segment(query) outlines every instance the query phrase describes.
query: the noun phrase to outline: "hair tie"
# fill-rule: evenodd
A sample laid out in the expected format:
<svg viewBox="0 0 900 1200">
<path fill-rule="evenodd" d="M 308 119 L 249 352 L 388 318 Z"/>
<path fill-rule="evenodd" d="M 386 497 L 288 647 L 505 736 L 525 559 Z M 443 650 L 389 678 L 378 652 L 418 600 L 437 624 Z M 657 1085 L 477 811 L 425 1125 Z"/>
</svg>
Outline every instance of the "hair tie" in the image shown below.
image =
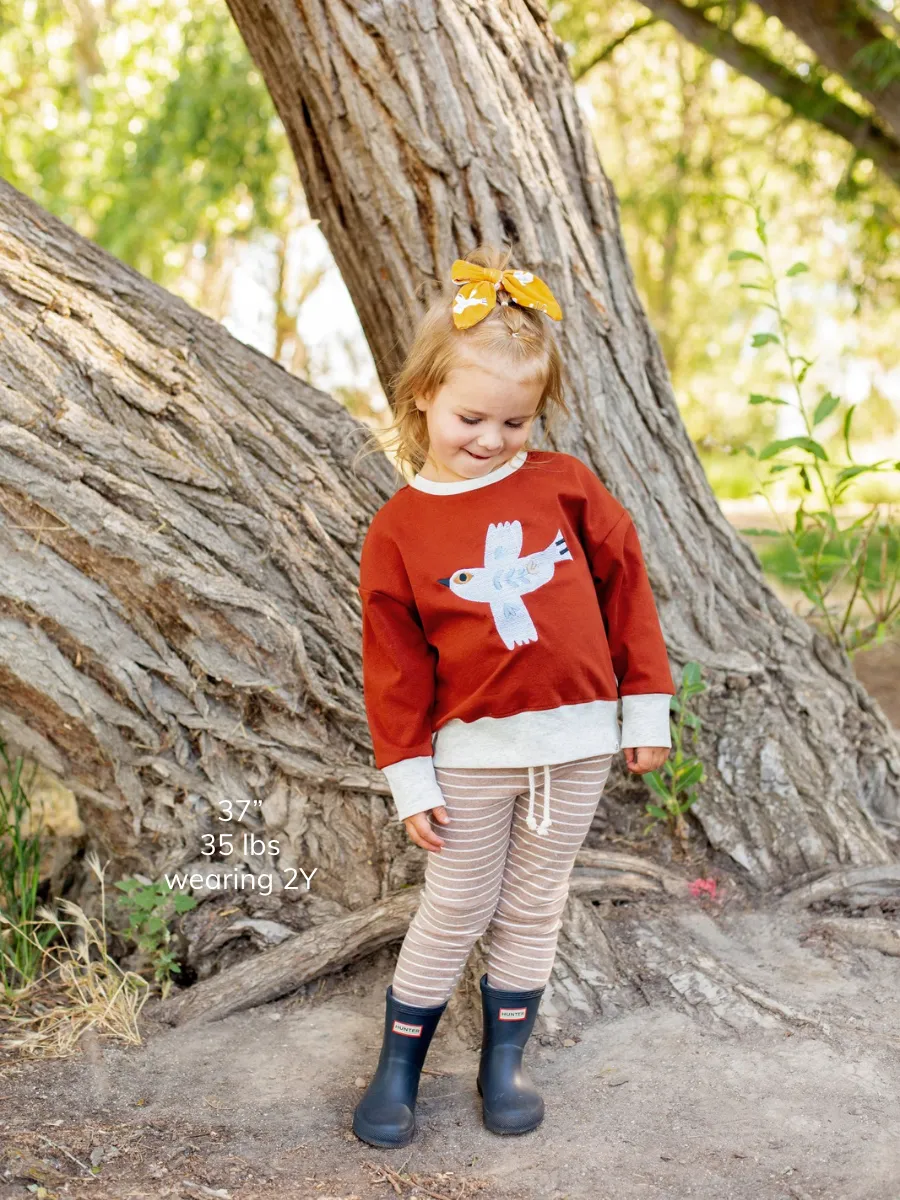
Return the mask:
<svg viewBox="0 0 900 1200">
<path fill-rule="evenodd" d="M 510 269 L 504 270 L 482 267 L 458 258 L 450 269 L 453 283 L 462 285 L 456 295 L 452 311 L 455 327 L 462 329 L 469 328 L 486 317 L 497 304 L 497 293 L 501 287 L 519 305 L 536 309 L 545 313 L 554 320 L 562 320 L 561 308 L 547 285 L 531 272 Z"/>
</svg>

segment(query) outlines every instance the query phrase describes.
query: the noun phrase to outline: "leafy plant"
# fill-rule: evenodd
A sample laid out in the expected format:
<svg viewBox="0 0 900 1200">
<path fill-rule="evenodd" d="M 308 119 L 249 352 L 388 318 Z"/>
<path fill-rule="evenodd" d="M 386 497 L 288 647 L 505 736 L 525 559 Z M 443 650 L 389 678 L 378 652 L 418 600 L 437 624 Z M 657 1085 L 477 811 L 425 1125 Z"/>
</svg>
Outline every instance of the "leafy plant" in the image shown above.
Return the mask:
<svg viewBox="0 0 900 1200">
<path fill-rule="evenodd" d="M 126 928 L 115 931 L 136 944 L 137 948 L 147 956 L 154 970 L 154 979 L 162 985 L 162 995 L 164 999 L 172 987 L 172 974 L 182 969 L 169 949 L 170 937 L 169 922 L 173 915 L 189 911 L 198 905 L 196 899 L 184 893 L 178 892 L 171 895 L 172 889 L 166 880 L 151 882 L 132 877 L 117 881 L 115 885 L 123 894 L 118 901 L 119 908 L 127 915 L 128 921 Z"/>
<path fill-rule="evenodd" d="M 14 768 L 6 752 L 5 743 L 0 738 L 0 753 L 6 765 L 10 792 L 0 785 L 0 912 L 3 918 L 0 934 L 0 978 L 7 998 L 16 989 L 30 984 L 34 979 L 45 948 L 55 935 L 55 929 L 49 928 L 34 936 L 28 934 L 29 927 L 44 923 L 35 921 L 40 862 L 40 827 L 26 834 L 24 828 L 32 810 L 21 779 L 24 758 L 18 757 Z"/>
<path fill-rule="evenodd" d="M 789 321 L 782 306 L 767 241 L 766 224 L 756 196 L 749 200 L 732 197 L 753 208 L 761 253 L 742 250 L 731 251 L 729 260 L 756 264 L 760 272 L 758 281 L 741 283 L 740 287 L 757 291 L 767 298 L 760 302 L 776 314 L 777 332 L 756 332 L 751 340 L 754 347 L 779 346 L 785 355 L 794 401 L 753 392 L 749 404 L 791 405 L 800 413 L 806 433 L 772 441 L 758 451 L 745 444 L 735 449 L 768 466 L 764 479 L 757 470 L 758 494 L 767 499 L 777 530 L 746 530 L 746 534 L 781 536 L 791 545 L 792 567 L 783 577 L 801 590 L 812 605 L 805 619 L 819 623 L 829 639 L 848 654 L 870 644 L 881 644 L 900 621 L 900 534 L 889 503 L 883 517 L 878 503 L 857 519 L 840 523 L 837 509 L 864 476 L 900 470 L 900 462 L 888 458 L 865 464 L 855 461 L 849 441 L 855 404 L 843 409 L 841 398 L 827 390 L 814 401 L 805 397 L 802 386 L 814 361 L 792 351 Z M 783 526 L 766 490 L 785 472 L 797 472 L 804 493 L 791 523 Z M 832 415 L 840 416 L 845 461 L 833 461 L 816 430 Z M 782 277 L 788 279 L 810 270 L 804 262 L 796 261 Z M 860 602 L 869 614 L 860 616 L 854 609 Z M 835 594 L 842 584 L 845 592 L 840 600 Z"/>
<path fill-rule="evenodd" d="M 649 772 L 643 777 L 658 801 L 646 803 L 646 810 L 652 819 L 643 830 L 645 837 L 657 822 L 664 821 L 669 824 L 671 832 L 684 843 L 687 837 L 687 826 L 683 815 L 697 799 L 697 789 L 705 777 L 702 761 L 688 752 L 687 739 L 694 739 L 702 726 L 700 718 L 689 710 L 692 698 L 706 690 L 706 684 L 702 682 L 700 664 L 691 660 L 683 668 L 679 692 L 671 697 L 670 708 L 675 715 L 670 721 L 674 751 L 660 769 Z"/>
</svg>

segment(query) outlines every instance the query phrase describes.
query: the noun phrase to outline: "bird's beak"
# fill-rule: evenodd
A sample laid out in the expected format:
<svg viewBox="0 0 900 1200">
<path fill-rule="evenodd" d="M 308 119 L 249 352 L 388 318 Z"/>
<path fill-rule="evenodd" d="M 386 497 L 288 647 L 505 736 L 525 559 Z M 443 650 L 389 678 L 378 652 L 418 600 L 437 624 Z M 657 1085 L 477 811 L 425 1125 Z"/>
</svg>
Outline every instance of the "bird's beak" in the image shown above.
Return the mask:
<svg viewBox="0 0 900 1200">
<path fill-rule="evenodd" d="M 441 578 L 436 581 L 446 586 L 450 587 L 450 581 L 449 577 L 445 578 Z"/>
</svg>

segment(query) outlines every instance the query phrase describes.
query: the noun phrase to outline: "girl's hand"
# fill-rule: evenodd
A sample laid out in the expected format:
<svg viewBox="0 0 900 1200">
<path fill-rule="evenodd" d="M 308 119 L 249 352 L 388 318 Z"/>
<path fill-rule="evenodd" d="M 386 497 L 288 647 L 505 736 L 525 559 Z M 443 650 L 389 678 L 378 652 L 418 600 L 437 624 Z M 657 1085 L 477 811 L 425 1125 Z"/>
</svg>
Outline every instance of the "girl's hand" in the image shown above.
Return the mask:
<svg viewBox="0 0 900 1200">
<path fill-rule="evenodd" d="M 660 768 L 669 756 L 670 750 L 665 747 L 644 747 L 632 748 L 623 748 L 627 768 L 630 773 L 640 775 Z"/>
<path fill-rule="evenodd" d="M 427 850 L 435 852 L 440 852 L 444 842 L 435 832 L 429 819 L 429 811 L 440 824 L 448 824 L 450 819 L 444 806 L 438 806 L 432 809 L 415 814 L 405 819 L 404 823 L 410 838 L 414 843 Z"/>
</svg>

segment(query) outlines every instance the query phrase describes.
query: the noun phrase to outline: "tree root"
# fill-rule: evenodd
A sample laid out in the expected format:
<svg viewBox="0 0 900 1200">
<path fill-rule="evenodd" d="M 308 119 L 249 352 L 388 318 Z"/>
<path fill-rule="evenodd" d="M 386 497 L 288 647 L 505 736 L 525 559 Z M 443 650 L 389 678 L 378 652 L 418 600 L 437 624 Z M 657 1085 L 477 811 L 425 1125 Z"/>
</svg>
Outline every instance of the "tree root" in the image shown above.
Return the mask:
<svg viewBox="0 0 900 1200">
<path fill-rule="evenodd" d="M 842 869 L 819 876 L 810 881 L 804 881 L 781 894 L 780 903 L 783 908 L 797 909 L 834 897 L 836 902 L 849 907 L 865 908 L 887 897 L 900 897 L 900 863 Z"/>
<path fill-rule="evenodd" d="M 848 946 L 876 950 L 887 956 L 900 957 L 900 925 L 887 919 L 869 918 L 828 917 L 814 923 L 808 930 L 808 935 L 820 935 Z"/>
<path fill-rule="evenodd" d="M 179 1025 L 192 1021 L 214 1020 L 277 999 L 321 976 L 340 969 L 393 942 L 401 941 L 419 904 L 422 887 L 411 887 L 364 909 L 311 928 L 193 985 L 190 989 L 155 1006 L 156 1015 L 168 1024 Z M 571 890 L 577 898 L 653 895 L 663 898 L 687 895 L 687 881 L 657 864 L 636 856 L 582 849 L 576 859 Z M 220 937 L 216 944 L 221 945 L 226 939 Z"/>
<path fill-rule="evenodd" d="M 541 1012 L 542 1028 L 553 1033 L 578 1012 L 591 1019 L 599 1010 L 606 1019 L 642 1006 L 673 1006 L 721 1032 L 736 1033 L 789 1026 L 828 1035 L 833 1022 L 799 1009 L 763 991 L 726 961 L 725 932 L 691 901 L 687 879 L 657 863 L 631 855 L 582 848 L 573 869 L 550 988 Z M 361 959 L 385 946 L 402 940 L 421 899 L 421 887 L 409 887 L 365 909 L 323 923 L 217 973 L 154 1008 L 159 1019 L 173 1025 L 211 1021 L 277 999 L 318 978 Z M 801 886 L 780 900 L 787 907 L 866 887 L 895 886 L 900 870 L 881 866 L 837 872 Z M 888 922 L 854 920 L 822 922 L 818 928 L 838 938 L 900 955 L 900 933 Z"/>
</svg>

